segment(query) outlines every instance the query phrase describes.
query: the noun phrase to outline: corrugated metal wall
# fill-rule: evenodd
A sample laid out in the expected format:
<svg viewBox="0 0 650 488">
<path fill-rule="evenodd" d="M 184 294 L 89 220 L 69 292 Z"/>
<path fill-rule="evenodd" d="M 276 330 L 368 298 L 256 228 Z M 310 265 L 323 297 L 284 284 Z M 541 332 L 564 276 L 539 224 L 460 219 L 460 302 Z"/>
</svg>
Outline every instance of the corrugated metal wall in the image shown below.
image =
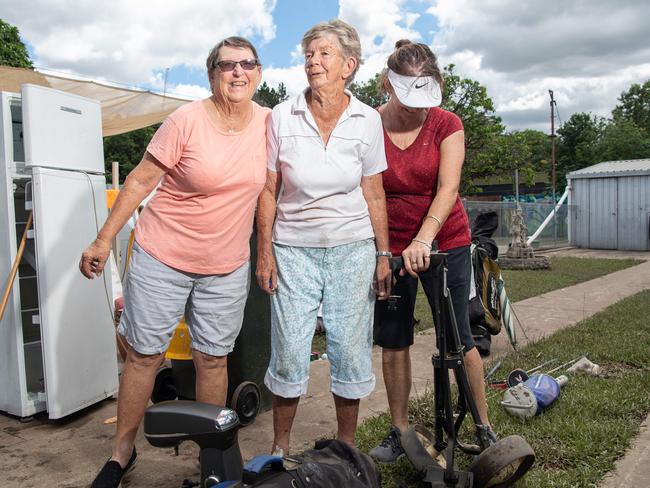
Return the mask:
<svg viewBox="0 0 650 488">
<path fill-rule="evenodd" d="M 617 249 L 617 238 L 618 234 L 617 223 L 617 206 L 618 200 L 617 196 L 618 178 L 593 178 L 589 180 L 589 197 L 590 201 L 589 224 L 589 248 L 598 249 Z"/>
<path fill-rule="evenodd" d="M 572 202 L 573 207 L 571 244 L 581 247 L 597 249 L 650 250 L 650 175 L 640 176 L 572 179 Z"/>
<path fill-rule="evenodd" d="M 571 219 L 572 225 L 572 235 L 571 244 L 580 247 L 585 248 L 589 247 L 589 179 L 574 179 L 572 182 L 572 199 L 569 209 L 573 214 Z"/>
<path fill-rule="evenodd" d="M 632 177 L 620 177 L 618 189 L 618 248 L 624 250 L 650 250 L 649 233 L 650 203 L 650 176 L 634 176 Z"/>
</svg>

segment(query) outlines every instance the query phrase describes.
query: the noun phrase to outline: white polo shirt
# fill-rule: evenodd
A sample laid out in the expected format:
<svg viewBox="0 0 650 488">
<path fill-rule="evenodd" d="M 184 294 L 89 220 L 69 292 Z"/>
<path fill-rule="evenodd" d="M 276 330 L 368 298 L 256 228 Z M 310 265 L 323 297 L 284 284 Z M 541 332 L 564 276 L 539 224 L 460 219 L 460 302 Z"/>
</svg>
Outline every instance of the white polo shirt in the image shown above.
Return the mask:
<svg viewBox="0 0 650 488">
<path fill-rule="evenodd" d="M 369 176 L 383 172 L 387 168 L 381 119 L 377 111 L 362 103 L 346 90 L 350 101 L 331 134 L 327 146 L 323 142 L 316 123 L 307 105 L 304 92 L 293 99 L 285 101 L 274 108 L 267 129 L 268 169 L 281 173 L 283 186 L 277 205 L 277 215 L 274 227 L 273 242 L 280 244 L 305 247 L 332 247 L 374 237 L 367 206 L 360 185 L 362 176 Z"/>
</svg>

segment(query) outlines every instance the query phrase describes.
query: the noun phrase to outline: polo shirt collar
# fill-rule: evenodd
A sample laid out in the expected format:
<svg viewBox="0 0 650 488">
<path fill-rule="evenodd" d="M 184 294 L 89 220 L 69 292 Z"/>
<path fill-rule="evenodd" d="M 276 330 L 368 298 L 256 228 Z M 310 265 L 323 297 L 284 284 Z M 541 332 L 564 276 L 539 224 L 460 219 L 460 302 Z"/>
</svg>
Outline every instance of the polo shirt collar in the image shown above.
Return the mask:
<svg viewBox="0 0 650 488">
<path fill-rule="evenodd" d="M 343 92 L 350 97 L 350 101 L 344 112 L 348 117 L 353 116 L 365 116 L 361 102 L 354 96 L 350 90 L 346 88 Z M 308 108 L 306 100 L 306 95 L 309 89 L 311 88 L 307 87 L 297 97 L 292 105 L 292 113 L 304 113 L 308 111 Z"/>
</svg>

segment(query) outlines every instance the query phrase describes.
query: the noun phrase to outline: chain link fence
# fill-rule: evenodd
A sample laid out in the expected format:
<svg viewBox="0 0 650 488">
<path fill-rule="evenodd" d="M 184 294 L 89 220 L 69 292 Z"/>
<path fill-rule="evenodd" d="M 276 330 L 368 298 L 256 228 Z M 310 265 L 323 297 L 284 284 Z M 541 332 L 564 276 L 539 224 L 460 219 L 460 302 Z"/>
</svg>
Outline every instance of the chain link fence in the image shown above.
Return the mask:
<svg viewBox="0 0 650 488">
<path fill-rule="evenodd" d="M 506 247 L 511 240 L 510 229 L 513 213 L 516 209 L 517 202 L 463 201 L 464 205 L 469 217 L 470 225 L 478 214 L 493 211 L 499 215 L 499 225 L 493 237 L 500 247 Z M 555 218 L 551 220 L 532 244 L 533 248 L 539 248 L 564 246 L 569 244 L 568 231 L 569 205 L 563 204 L 556 213 Z M 551 203 L 523 203 L 519 203 L 528 231 L 528 237 L 532 236 L 552 211 L 555 206 Z"/>
</svg>

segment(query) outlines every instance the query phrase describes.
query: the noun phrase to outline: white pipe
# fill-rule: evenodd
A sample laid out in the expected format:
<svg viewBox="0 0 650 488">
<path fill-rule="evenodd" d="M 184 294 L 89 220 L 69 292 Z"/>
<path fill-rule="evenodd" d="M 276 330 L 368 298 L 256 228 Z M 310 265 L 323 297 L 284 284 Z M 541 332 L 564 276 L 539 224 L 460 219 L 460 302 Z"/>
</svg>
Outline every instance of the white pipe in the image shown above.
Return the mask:
<svg viewBox="0 0 650 488">
<path fill-rule="evenodd" d="M 572 180 L 567 178 L 567 185 L 566 189 L 569 193 L 567 203 L 568 207 L 567 212 L 568 217 L 567 222 L 567 236 L 569 244 L 573 246 L 573 229 L 572 223 L 574 219 L 575 215 L 575 210 L 573 211 L 574 215 L 571 214 L 573 193 L 572 190 Z"/>
<path fill-rule="evenodd" d="M 532 242 L 539 236 L 546 226 L 553 218 L 558 210 L 564 202 L 567 197 L 569 193 L 569 187 L 567 186 L 564 193 L 554 208 L 549 214 L 544 221 L 535 232 L 532 236 L 529 237 L 526 243 L 527 245 L 531 245 Z"/>
</svg>

